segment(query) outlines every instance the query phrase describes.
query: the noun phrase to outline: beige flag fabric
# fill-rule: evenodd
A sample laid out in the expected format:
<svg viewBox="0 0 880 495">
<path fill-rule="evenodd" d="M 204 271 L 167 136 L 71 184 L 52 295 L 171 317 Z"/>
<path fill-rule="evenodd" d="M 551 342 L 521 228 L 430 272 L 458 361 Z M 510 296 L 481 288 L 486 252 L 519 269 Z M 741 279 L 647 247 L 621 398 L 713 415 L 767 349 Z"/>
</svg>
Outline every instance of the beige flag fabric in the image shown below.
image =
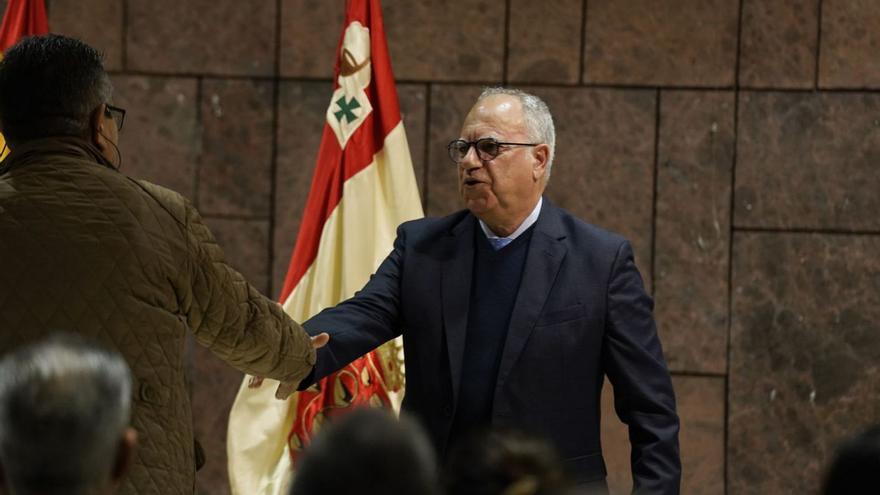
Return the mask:
<svg viewBox="0 0 880 495">
<path fill-rule="evenodd" d="M 392 248 L 398 224 L 421 217 L 423 213 L 392 74 L 378 0 L 350 0 L 348 6 L 344 30 L 337 53 L 336 75 L 313 179 L 296 244 L 280 299 L 286 312 L 299 322 L 348 298 L 361 288 Z M 259 388 L 248 387 L 248 377 L 243 381 L 230 414 L 227 445 L 232 494 L 285 495 L 297 454 L 308 444 L 324 420 L 359 403 L 382 407 L 399 407 L 403 391 L 402 347 L 393 341 L 321 381 L 319 385 L 281 402 L 273 397 L 278 382 L 267 380 Z"/>
</svg>

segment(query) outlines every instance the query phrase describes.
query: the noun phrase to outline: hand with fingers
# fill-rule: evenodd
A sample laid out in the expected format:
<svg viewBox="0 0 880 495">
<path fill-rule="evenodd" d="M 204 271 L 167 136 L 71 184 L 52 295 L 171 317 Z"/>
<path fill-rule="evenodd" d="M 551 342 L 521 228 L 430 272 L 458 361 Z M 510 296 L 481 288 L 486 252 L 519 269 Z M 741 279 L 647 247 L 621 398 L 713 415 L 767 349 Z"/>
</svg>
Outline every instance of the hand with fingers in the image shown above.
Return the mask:
<svg viewBox="0 0 880 495">
<path fill-rule="evenodd" d="M 277 399 L 282 400 L 287 399 L 296 389 L 299 383 L 289 382 L 283 382 L 279 384 L 275 394 Z M 311 341 L 314 349 L 318 349 L 325 346 L 329 342 L 330 338 L 329 334 L 325 332 L 311 337 Z M 259 388 L 262 384 L 264 380 L 264 377 L 256 376 L 251 376 L 248 382 L 248 388 Z"/>
</svg>

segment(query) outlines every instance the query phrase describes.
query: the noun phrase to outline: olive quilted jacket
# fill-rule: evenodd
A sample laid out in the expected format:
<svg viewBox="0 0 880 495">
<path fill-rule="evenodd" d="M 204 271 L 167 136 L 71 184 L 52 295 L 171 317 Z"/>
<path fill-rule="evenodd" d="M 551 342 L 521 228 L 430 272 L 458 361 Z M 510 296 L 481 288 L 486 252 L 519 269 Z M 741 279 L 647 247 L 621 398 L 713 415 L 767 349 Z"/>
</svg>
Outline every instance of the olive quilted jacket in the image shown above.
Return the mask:
<svg viewBox="0 0 880 495">
<path fill-rule="evenodd" d="M 113 169 L 99 151 L 89 143 L 73 138 L 50 138 L 18 145 L 0 170 L 0 354 L 57 330 L 69 331 L 96 337 L 124 354 L 134 375 L 132 424 L 139 431 L 139 444 L 131 471 L 122 486 L 121 494 L 194 494 L 195 461 L 191 408 L 184 376 L 184 353 L 186 333 L 191 331 L 199 343 L 239 370 L 280 380 L 298 382 L 310 371 L 316 357 L 309 338 L 299 325 L 284 314 L 280 306 L 263 296 L 224 261 L 223 253 L 193 207 L 179 194 L 149 183 L 131 179 Z"/>
</svg>

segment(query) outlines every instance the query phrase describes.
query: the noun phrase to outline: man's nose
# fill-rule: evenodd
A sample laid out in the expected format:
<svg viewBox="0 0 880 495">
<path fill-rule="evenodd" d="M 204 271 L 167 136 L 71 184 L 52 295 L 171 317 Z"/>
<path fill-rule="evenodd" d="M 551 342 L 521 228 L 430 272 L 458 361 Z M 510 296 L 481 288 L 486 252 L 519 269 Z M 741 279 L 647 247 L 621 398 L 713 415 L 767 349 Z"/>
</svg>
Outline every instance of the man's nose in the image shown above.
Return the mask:
<svg viewBox="0 0 880 495">
<path fill-rule="evenodd" d="M 469 170 L 481 167 L 483 165 L 475 146 L 470 146 L 468 150 L 459 163 L 459 166 L 465 170 Z"/>
</svg>

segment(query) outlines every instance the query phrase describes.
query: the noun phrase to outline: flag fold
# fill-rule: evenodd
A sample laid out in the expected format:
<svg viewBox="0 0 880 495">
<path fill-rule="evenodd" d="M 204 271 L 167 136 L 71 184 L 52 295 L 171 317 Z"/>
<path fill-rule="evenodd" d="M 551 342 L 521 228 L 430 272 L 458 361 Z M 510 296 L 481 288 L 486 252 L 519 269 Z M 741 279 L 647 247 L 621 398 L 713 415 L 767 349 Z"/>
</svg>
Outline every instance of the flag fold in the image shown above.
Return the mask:
<svg viewBox="0 0 880 495">
<path fill-rule="evenodd" d="M 401 114 L 384 32 L 379 0 L 350 0 L 347 5 L 345 22 L 336 53 L 335 76 L 312 182 L 293 254 L 279 299 L 287 313 L 298 322 L 303 320 L 350 297 L 363 286 L 391 249 L 398 224 L 422 216 L 422 209 Z M 403 387 L 402 348 L 397 341 L 388 343 L 284 402 L 274 399 L 275 382 L 268 380 L 258 388 L 249 388 L 245 378 L 230 414 L 228 434 L 229 471 L 232 494 L 285 495 L 295 460 L 325 419 L 349 410 L 352 406 L 398 407 Z"/>
</svg>

